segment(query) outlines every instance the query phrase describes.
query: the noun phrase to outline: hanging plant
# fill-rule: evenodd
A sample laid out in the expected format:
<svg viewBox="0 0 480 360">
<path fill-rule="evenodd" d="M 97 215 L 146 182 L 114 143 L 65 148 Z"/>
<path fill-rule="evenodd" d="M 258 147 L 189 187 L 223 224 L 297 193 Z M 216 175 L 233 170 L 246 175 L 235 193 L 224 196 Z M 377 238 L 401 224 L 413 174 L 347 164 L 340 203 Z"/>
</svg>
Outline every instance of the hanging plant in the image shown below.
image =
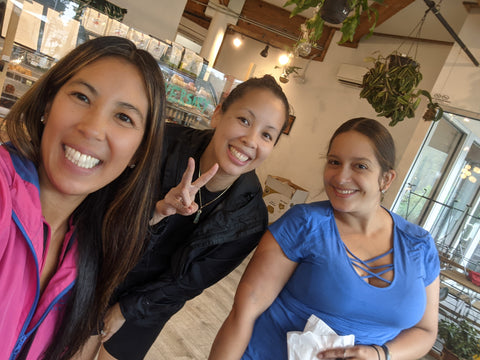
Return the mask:
<svg viewBox="0 0 480 360">
<path fill-rule="evenodd" d="M 298 70 L 302 69 L 300 68 L 302 67 L 292 66 L 285 66 L 284 68 L 283 66 L 283 71 L 279 79 L 282 83 L 288 83 L 289 79 L 287 78 L 293 73 L 299 75 Z M 275 69 L 281 68 L 282 67 L 276 66 L 275 65 Z"/>
<path fill-rule="evenodd" d="M 296 5 L 291 12 L 291 17 L 311 8 L 315 8 L 315 14 L 304 23 L 309 32 L 308 42 L 313 43 L 319 40 L 323 32 L 323 28 L 326 21 L 336 23 L 342 23 L 340 30 L 342 33 L 341 43 L 348 41 L 352 41 L 356 30 L 360 22 L 360 16 L 364 11 L 367 15 L 369 20 L 374 19 L 373 23 L 370 29 L 369 36 L 373 33 L 378 17 L 378 10 L 371 6 L 371 3 L 383 3 L 384 0 L 375 0 L 371 1 L 365 0 L 288 0 L 284 5 L 284 7 L 292 5 Z M 304 40 L 300 39 L 295 47 L 299 46 Z"/>
<path fill-rule="evenodd" d="M 369 59 L 374 63 L 372 68 L 364 75 L 360 97 L 366 99 L 372 106 L 379 116 L 387 117 L 391 119 L 389 125 L 393 126 L 406 118 L 411 118 L 415 116 L 415 111 L 418 107 L 421 101 L 420 96 L 425 96 L 429 102 L 427 105 L 427 110 L 423 118 L 428 121 L 437 121 L 442 117 L 443 111 L 439 104 L 432 101 L 432 97 L 428 91 L 416 88 L 422 79 L 422 75 L 420 71 L 420 65 L 410 57 L 394 52 L 385 58 L 380 55 L 376 58 Z"/>
</svg>

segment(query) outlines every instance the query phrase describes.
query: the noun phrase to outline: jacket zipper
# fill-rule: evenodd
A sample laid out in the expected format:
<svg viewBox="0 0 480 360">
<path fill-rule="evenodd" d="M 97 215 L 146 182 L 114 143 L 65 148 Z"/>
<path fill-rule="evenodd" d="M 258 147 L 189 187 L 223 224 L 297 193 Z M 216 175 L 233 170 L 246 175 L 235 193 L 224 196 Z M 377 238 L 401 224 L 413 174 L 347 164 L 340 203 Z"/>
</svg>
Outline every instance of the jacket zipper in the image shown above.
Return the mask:
<svg viewBox="0 0 480 360">
<path fill-rule="evenodd" d="M 52 308 L 56 305 L 63 296 L 71 290 L 75 283 L 74 281 L 68 286 L 59 294 L 55 298 L 50 304 L 34 327 L 27 333 L 21 336 L 17 343 L 17 344 L 12 354 L 14 360 L 16 356 L 17 356 L 26 340 L 33 334 L 42 323 L 43 321 L 50 312 Z M 24 328 L 22 332 L 26 329 Z M 29 321 L 30 322 L 31 318 Z"/>
<path fill-rule="evenodd" d="M 23 326 L 13 350 L 10 359 L 13 360 L 15 359 L 21 350 L 25 342 L 35 331 L 41 324 L 45 318 L 50 312 L 51 310 L 66 293 L 71 290 L 75 283 L 75 280 L 69 285 L 59 294 L 55 298 L 49 305 L 45 312 L 31 331 L 27 335 L 25 332 L 30 323 L 32 319 L 38 304 L 40 292 L 39 289 L 40 289 L 39 270 L 38 259 L 34 250 L 33 245 L 24 228 L 20 222 L 15 212 L 12 212 L 12 217 L 22 233 L 31 251 L 34 258 L 35 262 L 37 281 L 37 288 L 34 302 L 30 310 L 26 320 Z"/>
<path fill-rule="evenodd" d="M 30 239 L 27 234 L 25 230 L 14 211 L 12 211 L 12 217 L 22 233 L 31 251 L 35 261 L 36 272 L 37 282 L 37 287 L 34 302 L 30 310 L 26 320 L 19 335 L 19 337 L 14 347 L 14 349 L 10 357 L 12 360 L 16 358 L 28 336 L 25 333 L 26 329 L 28 326 L 32 318 L 36 308 L 38 304 L 40 289 L 39 269 L 38 260 Z"/>
</svg>

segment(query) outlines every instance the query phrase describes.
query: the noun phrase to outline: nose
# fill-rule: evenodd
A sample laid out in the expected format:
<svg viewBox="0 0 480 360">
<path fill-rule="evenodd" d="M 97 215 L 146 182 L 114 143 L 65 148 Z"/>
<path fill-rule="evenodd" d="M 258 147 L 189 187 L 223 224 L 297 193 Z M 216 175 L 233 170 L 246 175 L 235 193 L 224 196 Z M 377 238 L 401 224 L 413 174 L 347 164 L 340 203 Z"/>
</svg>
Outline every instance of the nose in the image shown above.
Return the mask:
<svg viewBox="0 0 480 360">
<path fill-rule="evenodd" d="M 80 121 L 77 126 L 78 129 L 86 138 L 94 140 L 101 141 L 105 140 L 107 132 L 108 119 L 106 115 L 101 110 L 97 109 L 93 109 L 85 114 Z"/>
<path fill-rule="evenodd" d="M 342 166 L 337 169 L 337 173 L 336 175 L 337 179 L 339 182 L 340 183 L 348 182 L 351 178 L 351 169 L 347 166 Z"/>
<path fill-rule="evenodd" d="M 257 143 L 256 140 L 256 136 L 257 136 L 256 132 L 252 129 L 249 129 L 241 138 L 242 143 L 251 148 L 255 148 Z"/>
</svg>

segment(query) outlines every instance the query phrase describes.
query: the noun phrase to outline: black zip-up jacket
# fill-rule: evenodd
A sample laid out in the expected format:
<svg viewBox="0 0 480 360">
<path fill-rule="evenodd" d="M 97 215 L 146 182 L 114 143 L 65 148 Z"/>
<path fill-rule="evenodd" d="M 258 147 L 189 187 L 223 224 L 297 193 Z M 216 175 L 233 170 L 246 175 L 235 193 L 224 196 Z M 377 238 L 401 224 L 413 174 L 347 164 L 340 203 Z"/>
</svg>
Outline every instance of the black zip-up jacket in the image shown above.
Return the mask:
<svg viewBox="0 0 480 360">
<path fill-rule="evenodd" d="M 268 225 L 268 214 L 262 196 L 262 187 L 254 171 L 240 176 L 225 194 L 211 213 L 203 219 L 188 237 L 187 241 L 182 240 L 182 245 L 172 250 L 169 270 L 155 271 L 154 247 L 157 243 L 171 239 L 162 239 L 162 233 L 170 218 L 169 216 L 154 227 L 149 249 L 140 262 L 128 276 L 118 292 L 121 310 L 127 321 L 133 321 L 139 325 L 161 327 L 189 300 L 200 294 L 203 290 L 219 281 L 237 267 L 256 246 Z M 168 123 L 165 134 L 162 165 L 163 169 L 161 188 L 162 196 L 179 183 L 187 166 L 188 156 L 198 160 L 212 138 L 213 130 L 198 130 Z"/>
</svg>

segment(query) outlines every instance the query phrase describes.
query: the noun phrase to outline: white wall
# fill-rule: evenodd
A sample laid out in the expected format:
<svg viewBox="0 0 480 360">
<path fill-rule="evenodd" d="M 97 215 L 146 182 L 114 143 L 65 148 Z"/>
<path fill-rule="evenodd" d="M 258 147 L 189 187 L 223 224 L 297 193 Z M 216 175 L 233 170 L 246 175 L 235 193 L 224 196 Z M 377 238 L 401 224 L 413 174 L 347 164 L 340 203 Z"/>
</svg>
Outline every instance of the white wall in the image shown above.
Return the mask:
<svg viewBox="0 0 480 360">
<path fill-rule="evenodd" d="M 169 40 L 174 41 L 178 26 L 186 4 L 186 0 L 165 1 L 153 0 L 138 0 L 134 2 L 131 0 L 114 0 L 115 5 L 129 10 L 122 22 L 142 32 L 156 37 L 163 40 Z"/>
<path fill-rule="evenodd" d="M 473 63 L 459 45 L 455 44 L 451 51 L 443 68 L 435 84 L 433 92 L 448 97 L 447 105 L 467 111 L 480 114 L 480 100 L 479 96 L 480 84 L 480 67 L 475 67 Z M 480 10 L 475 13 L 469 14 L 459 34 L 460 39 L 464 42 L 477 61 L 480 61 Z"/>
<path fill-rule="evenodd" d="M 323 62 L 311 61 L 306 72 L 306 82 L 302 84 L 297 82 L 291 77 L 289 83 L 281 85 L 293 107 L 296 120 L 289 135 L 283 135 L 269 159 L 257 171 L 261 181 L 264 182 L 268 174 L 285 177 L 311 192 L 307 202 L 324 199 L 322 172 L 327 144 L 331 135 L 339 125 L 350 118 L 362 116 L 375 118 L 376 114 L 366 100 L 359 98 L 360 89 L 341 84 L 335 79 L 340 63 L 346 63 L 363 66 L 369 66 L 363 60 L 377 51 L 385 55 L 398 48 L 401 42 L 397 39 L 375 36 L 362 41 L 357 49 L 339 46 L 335 43 L 341 38 L 337 31 Z M 270 47 L 268 59 L 262 58 L 259 54 L 265 44 L 246 38 L 245 43 L 239 50 L 231 46 L 232 36 L 228 35 L 225 40 L 214 67 L 221 71 L 243 80 L 252 61 L 256 65 L 254 77 L 268 73 L 274 75 L 277 79 L 282 70 L 275 68 L 278 57 L 283 51 Z M 423 43 L 419 46 L 416 59 L 420 63 L 424 78 L 420 85 L 427 90 L 431 89 L 451 48 L 447 45 Z M 402 158 L 418 124 L 428 129 L 429 124 L 423 121 L 422 116 L 426 107 L 426 101 L 422 101 L 415 119 L 407 119 L 390 129 L 397 146 L 397 160 Z M 400 178 L 396 180 L 397 188 L 392 190 L 386 197 L 385 205 L 390 206 L 402 181 L 402 177 L 409 169 L 399 169 Z M 306 60 L 300 59 L 293 64 L 305 68 Z M 376 118 L 387 127 L 390 120 L 383 118 Z M 410 44 L 406 44 L 400 50 L 406 53 Z"/>
</svg>

